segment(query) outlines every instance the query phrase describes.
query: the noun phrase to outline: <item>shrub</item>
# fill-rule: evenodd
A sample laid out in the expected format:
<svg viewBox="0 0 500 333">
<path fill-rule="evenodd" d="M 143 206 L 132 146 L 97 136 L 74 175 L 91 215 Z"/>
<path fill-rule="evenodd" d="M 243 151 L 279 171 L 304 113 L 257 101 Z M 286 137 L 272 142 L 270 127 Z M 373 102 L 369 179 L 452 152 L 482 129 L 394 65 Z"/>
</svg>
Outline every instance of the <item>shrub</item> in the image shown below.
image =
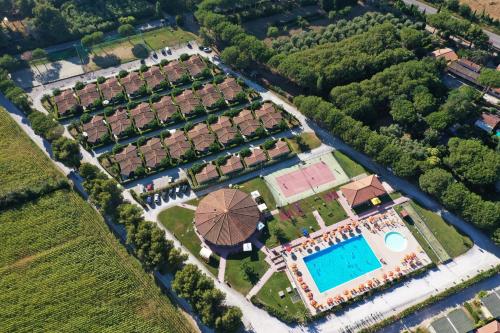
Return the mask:
<svg viewBox="0 0 500 333">
<path fill-rule="evenodd" d="M 135 28 L 130 24 L 124 24 L 118 27 L 118 33 L 122 36 L 130 36 L 134 34 L 135 34 Z"/>
<path fill-rule="evenodd" d="M 92 118 L 92 117 L 89 113 L 85 113 L 80 117 L 80 121 L 83 123 L 88 123 Z"/>
<path fill-rule="evenodd" d="M 146 72 L 149 68 L 147 65 L 143 64 L 142 66 L 141 64 L 140 71 L 141 73 Z"/>
<path fill-rule="evenodd" d="M 120 78 L 123 78 L 127 76 L 128 75 L 128 71 L 124 70 L 120 70 L 118 74 L 119 79 Z"/>
<path fill-rule="evenodd" d="M 207 118 L 207 123 L 210 124 L 215 124 L 213 123 L 217 122 L 218 118 L 216 115 L 212 114 L 210 114 Z"/>
<path fill-rule="evenodd" d="M 266 140 L 263 144 L 262 147 L 267 150 L 274 148 L 276 144 L 276 141 L 272 139 L 270 139 Z"/>
<path fill-rule="evenodd" d="M 185 61 L 189 59 L 190 57 L 188 54 L 184 53 L 182 54 L 181 54 L 179 58 L 181 61 Z"/>
<path fill-rule="evenodd" d="M 192 173 L 196 175 L 197 174 L 203 169 L 205 165 L 203 164 L 201 164 L 197 162 L 193 164 L 191 168 Z"/>
<path fill-rule="evenodd" d="M 239 153 L 239 154 L 242 158 L 247 157 L 251 155 L 251 150 L 248 148 L 243 148 Z"/>
<path fill-rule="evenodd" d="M 161 66 L 163 67 L 167 65 L 168 65 L 169 61 L 170 60 L 164 59 L 162 59 L 160 63 Z"/>
<path fill-rule="evenodd" d="M 53 96 L 57 96 L 61 94 L 61 90 L 58 88 L 54 88 L 52 92 Z"/>
<path fill-rule="evenodd" d="M 277 37 L 279 34 L 279 29 L 277 27 L 273 26 L 269 26 L 267 30 L 267 37 Z"/>
<path fill-rule="evenodd" d="M 86 85 L 82 82 L 78 81 L 75 85 L 75 90 L 82 90 L 85 86 Z"/>
<path fill-rule="evenodd" d="M 99 76 L 97 79 L 97 83 L 100 84 L 104 83 L 106 80 L 106 78 L 102 76 Z"/>
<path fill-rule="evenodd" d="M 194 90 L 198 90 L 203 86 L 202 82 L 198 81 L 194 81 L 192 85 L 192 87 Z"/>
<path fill-rule="evenodd" d="M 52 142 L 52 149 L 55 159 L 70 167 L 78 167 L 80 164 L 80 151 L 78 143 L 75 141 L 65 137 L 60 137 Z"/>
<path fill-rule="evenodd" d="M 213 82 L 216 84 L 219 84 L 223 82 L 225 78 L 225 76 L 221 74 L 214 76 Z"/>
</svg>

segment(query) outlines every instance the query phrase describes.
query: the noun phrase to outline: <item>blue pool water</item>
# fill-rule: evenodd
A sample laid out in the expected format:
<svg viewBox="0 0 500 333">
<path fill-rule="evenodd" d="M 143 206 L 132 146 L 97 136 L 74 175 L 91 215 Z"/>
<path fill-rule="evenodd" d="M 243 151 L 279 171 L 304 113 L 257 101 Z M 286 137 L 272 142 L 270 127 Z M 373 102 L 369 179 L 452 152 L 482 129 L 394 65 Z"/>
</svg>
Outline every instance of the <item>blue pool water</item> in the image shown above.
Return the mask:
<svg viewBox="0 0 500 333">
<path fill-rule="evenodd" d="M 305 263 L 317 286 L 320 292 L 324 292 L 381 267 L 381 264 L 362 235 L 359 235 L 303 258 Z"/>
<path fill-rule="evenodd" d="M 407 246 L 407 241 L 405 237 L 401 234 L 399 232 L 391 231 L 386 234 L 384 238 L 384 241 L 387 247 L 391 250 L 395 252 L 401 252 L 405 250 Z"/>
</svg>

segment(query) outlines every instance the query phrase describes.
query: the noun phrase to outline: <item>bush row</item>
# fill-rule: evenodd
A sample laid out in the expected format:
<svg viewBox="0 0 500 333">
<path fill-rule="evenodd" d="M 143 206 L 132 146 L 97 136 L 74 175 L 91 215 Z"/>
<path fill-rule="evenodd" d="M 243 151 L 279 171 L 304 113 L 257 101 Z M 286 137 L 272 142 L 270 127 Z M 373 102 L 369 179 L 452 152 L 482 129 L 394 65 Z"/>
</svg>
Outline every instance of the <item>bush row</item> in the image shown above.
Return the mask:
<svg viewBox="0 0 500 333">
<path fill-rule="evenodd" d="M 13 207 L 38 198 L 42 196 L 53 192 L 62 189 L 69 189 L 70 185 L 68 181 L 62 178 L 61 180 L 53 182 L 49 181 L 45 181 L 41 184 L 36 185 L 10 192 L 4 195 L 0 196 L 0 210 Z"/>
</svg>

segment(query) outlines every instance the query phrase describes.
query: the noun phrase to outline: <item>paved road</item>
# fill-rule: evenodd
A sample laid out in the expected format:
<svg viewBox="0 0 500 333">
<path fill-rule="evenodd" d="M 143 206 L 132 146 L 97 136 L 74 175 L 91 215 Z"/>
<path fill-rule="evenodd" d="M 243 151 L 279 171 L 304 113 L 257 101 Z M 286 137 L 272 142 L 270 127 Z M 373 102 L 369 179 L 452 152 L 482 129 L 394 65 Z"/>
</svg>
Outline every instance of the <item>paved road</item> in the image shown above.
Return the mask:
<svg viewBox="0 0 500 333">
<path fill-rule="evenodd" d="M 403 0 L 406 4 L 413 5 L 417 6 L 421 11 L 426 13 L 427 14 L 435 14 L 437 11 L 437 9 L 431 6 L 421 2 L 417 0 Z M 484 29 L 483 28 L 483 32 L 489 36 L 490 41 L 495 48 L 500 49 L 500 35 L 494 33 L 488 30 Z"/>
<path fill-rule="evenodd" d="M 422 192 L 414 185 L 393 175 L 390 171 L 375 163 L 367 156 L 358 152 L 302 116 L 295 107 L 276 94 L 247 79 L 242 77 L 250 87 L 261 93 L 263 98 L 271 100 L 277 104 L 281 105 L 289 112 L 295 115 L 301 122 L 303 130 L 313 130 L 319 135 L 326 146 L 341 150 L 355 160 L 378 174 L 395 189 L 402 189 L 408 196 L 416 199 L 426 207 L 442 215 L 450 222 L 469 235 L 475 243 L 474 247 L 465 254 L 444 265 L 440 265 L 437 269 L 431 271 L 421 278 L 412 280 L 398 286 L 337 315 L 332 315 L 307 326 L 289 326 L 272 317 L 264 311 L 257 308 L 247 301 L 245 297 L 223 283 L 216 282 L 217 286 L 227 294 L 227 300 L 228 304 L 240 306 L 244 314 L 244 321 L 253 327 L 256 332 L 267 332 L 271 326 L 274 333 L 285 332 L 342 332 L 346 326 L 352 327 L 365 323 L 367 318 L 373 322 L 382 318 L 390 316 L 404 309 L 452 286 L 458 281 L 472 277 L 482 269 L 487 269 L 500 262 L 499 255 L 500 249 L 494 245 L 488 237 L 458 217 L 446 211 L 434 200 Z M 21 126 L 39 145 L 49 155 L 49 151 L 40 138 L 36 136 L 23 118 L 18 116 L 20 112 L 11 104 L 1 98 L 0 103 L 4 104 Z M 160 227 L 166 231 L 167 238 L 175 240 L 174 236 L 167 231 L 156 219 L 160 209 L 145 211 L 145 218 L 157 222 Z M 204 272 L 209 273 L 201 262 L 190 254 L 189 261 L 198 265 Z M 83 159 L 98 165 L 94 157 L 83 151 Z M 377 319 L 372 318 L 373 308 L 379 311 Z M 132 200 L 129 192 L 125 190 L 124 194 L 127 199 Z M 227 72 L 232 72 L 228 67 L 218 63 Z M 70 80 L 65 80 L 63 84 L 74 85 Z"/>
</svg>

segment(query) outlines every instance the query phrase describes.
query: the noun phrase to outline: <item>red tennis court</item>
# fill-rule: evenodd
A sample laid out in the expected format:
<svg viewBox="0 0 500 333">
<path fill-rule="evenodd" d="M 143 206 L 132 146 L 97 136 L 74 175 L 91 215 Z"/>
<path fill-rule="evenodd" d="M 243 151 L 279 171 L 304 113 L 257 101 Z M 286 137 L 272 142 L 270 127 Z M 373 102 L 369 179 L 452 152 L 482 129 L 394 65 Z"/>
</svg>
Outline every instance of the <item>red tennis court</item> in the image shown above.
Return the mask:
<svg viewBox="0 0 500 333">
<path fill-rule="evenodd" d="M 288 198 L 289 197 L 301 193 L 310 189 L 330 182 L 335 181 L 335 177 L 328 165 L 322 162 L 319 162 L 300 169 L 280 176 L 276 178 L 278 184 L 283 195 Z"/>
</svg>

